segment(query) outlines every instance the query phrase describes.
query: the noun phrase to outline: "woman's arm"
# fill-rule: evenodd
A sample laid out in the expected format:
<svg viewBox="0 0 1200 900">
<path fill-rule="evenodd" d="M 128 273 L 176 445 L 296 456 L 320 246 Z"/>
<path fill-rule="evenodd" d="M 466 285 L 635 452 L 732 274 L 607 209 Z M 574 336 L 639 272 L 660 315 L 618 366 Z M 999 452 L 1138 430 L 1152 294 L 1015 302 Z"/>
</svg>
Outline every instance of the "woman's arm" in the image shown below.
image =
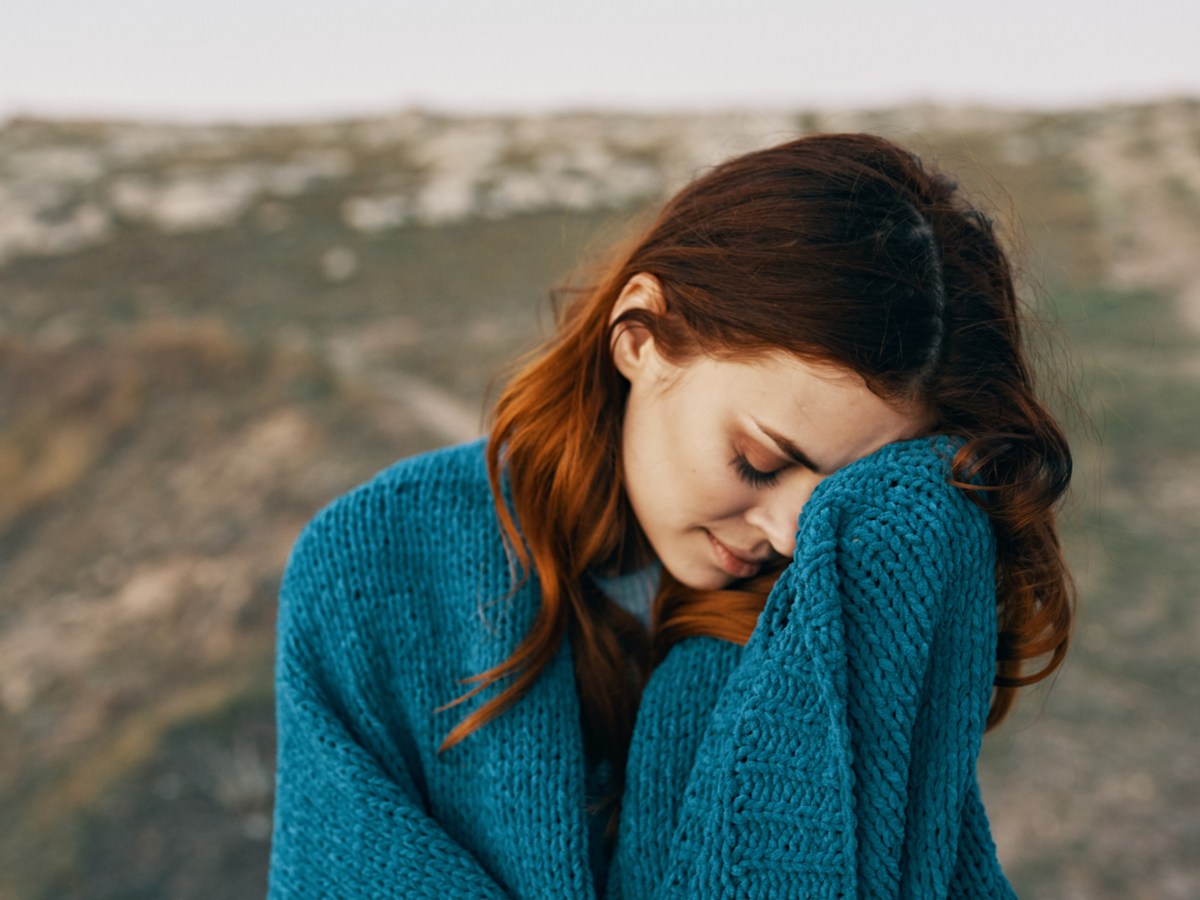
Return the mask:
<svg viewBox="0 0 1200 900">
<path fill-rule="evenodd" d="M 454 897 L 505 897 L 504 893 L 465 850 L 453 842 L 424 811 L 410 775 L 392 764 L 387 772 L 357 741 L 319 692 L 293 678 L 281 686 L 277 701 L 279 744 L 274 836 L 271 857 L 270 894 L 271 898 L 340 897 L 425 897 L 442 899 Z"/>
<path fill-rule="evenodd" d="M 673 803 L 649 803 L 638 792 L 650 779 L 631 779 L 621 830 L 663 838 L 619 843 L 609 897 L 770 896 L 1010 896 L 996 859 L 975 782 L 975 763 L 989 699 L 994 662 L 995 618 L 991 535 L 986 516 L 946 483 L 947 441 L 893 444 L 825 481 L 801 515 L 797 555 L 769 599 L 755 632 L 719 696 L 681 796 Z M 715 651 L 708 642 L 686 641 L 677 646 L 646 689 L 630 764 L 636 768 L 678 764 L 633 754 L 669 754 L 679 743 L 655 738 L 675 716 L 671 700 L 687 690 L 686 676 Z M 659 677 L 681 679 L 675 686 L 655 681 Z"/>
<path fill-rule="evenodd" d="M 349 584 L 331 564 L 332 542 L 318 521 L 303 534 L 290 560 L 281 592 L 276 674 L 278 741 L 277 783 L 269 894 L 271 898 L 358 897 L 500 898 L 506 895 L 486 871 L 427 814 L 418 787 L 402 753 L 390 753 L 385 760 L 374 748 L 391 739 L 369 692 L 361 687 L 373 680 L 355 634 L 340 618 L 336 595 Z"/>
</svg>

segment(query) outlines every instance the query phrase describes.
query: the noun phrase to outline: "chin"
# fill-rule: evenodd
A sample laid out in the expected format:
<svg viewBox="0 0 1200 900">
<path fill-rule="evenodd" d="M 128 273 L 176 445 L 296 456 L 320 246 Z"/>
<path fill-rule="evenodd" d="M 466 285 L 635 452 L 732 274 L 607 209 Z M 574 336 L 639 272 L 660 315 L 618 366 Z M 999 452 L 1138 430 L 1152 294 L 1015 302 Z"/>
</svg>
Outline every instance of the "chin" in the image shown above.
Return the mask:
<svg viewBox="0 0 1200 900">
<path fill-rule="evenodd" d="M 705 569 L 699 566 L 683 567 L 673 567 L 663 565 L 676 581 L 688 588 L 701 591 L 711 591 L 718 590 L 728 587 L 734 580 L 727 573 Z"/>
</svg>

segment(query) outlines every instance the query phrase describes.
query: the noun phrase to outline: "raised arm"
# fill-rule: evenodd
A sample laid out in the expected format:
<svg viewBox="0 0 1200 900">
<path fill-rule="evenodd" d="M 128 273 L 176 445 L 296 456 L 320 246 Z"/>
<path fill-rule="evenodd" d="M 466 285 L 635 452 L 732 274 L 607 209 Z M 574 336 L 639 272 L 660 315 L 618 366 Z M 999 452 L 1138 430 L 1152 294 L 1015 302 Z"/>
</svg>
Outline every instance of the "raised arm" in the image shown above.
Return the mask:
<svg viewBox="0 0 1200 900">
<path fill-rule="evenodd" d="M 995 635 L 992 539 L 986 516 L 946 483 L 948 442 L 925 440 L 892 445 L 830 477 L 813 495 L 800 519 L 796 559 L 782 575 L 741 658 L 717 698 L 684 787 L 674 802 L 644 803 L 645 780 L 632 779 L 621 831 L 667 835 L 657 846 L 620 843 L 609 897 L 772 896 L 1005 896 L 1011 894 L 999 868 L 976 787 L 975 764 L 991 689 Z M 679 714 L 674 699 L 687 690 L 681 680 L 718 652 L 712 641 L 681 642 L 652 678 L 641 708 L 631 767 L 672 766 L 671 752 L 688 748 L 660 737 Z"/>
</svg>

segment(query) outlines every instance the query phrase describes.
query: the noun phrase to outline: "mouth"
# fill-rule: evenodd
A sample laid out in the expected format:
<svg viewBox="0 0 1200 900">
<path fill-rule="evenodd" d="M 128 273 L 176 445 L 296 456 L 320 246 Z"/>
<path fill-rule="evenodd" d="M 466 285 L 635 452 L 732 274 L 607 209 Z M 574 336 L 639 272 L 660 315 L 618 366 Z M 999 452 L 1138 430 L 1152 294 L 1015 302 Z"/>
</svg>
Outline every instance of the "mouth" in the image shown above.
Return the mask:
<svg viewBox="0 0 1200 900">
<path fill-rule="evenodd" d="M 719 567 L 734 578 L 741 579 L 752 577 L 760 571 L 764 561 L 746 557 L 734 551 L 705 529 L 705 533 L 709 540 Z"/>
</svg>

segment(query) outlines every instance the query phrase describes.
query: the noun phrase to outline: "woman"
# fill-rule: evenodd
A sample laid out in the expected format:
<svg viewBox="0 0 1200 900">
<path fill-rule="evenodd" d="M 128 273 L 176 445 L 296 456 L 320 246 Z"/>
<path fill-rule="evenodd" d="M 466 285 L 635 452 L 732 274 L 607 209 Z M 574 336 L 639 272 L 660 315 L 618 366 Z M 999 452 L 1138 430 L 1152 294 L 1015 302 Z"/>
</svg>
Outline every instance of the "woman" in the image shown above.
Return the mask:
<svg viewBox="0 0 1200 900">
<path fill-rule="evenodd" d="M 326 509 L 300 536 L 283 583 L 278 654 L 279 771 L 271 882 L 272 896 L 612 897 L 1009 896 L 974 779 L 980 735 L 1008 712 L 1018 687 L 1045 676 L 1063 660 L 1071 619 L 1071 593 L 1052 513 L 1070 478 L 1070 455 L 1061 431 L 1033 393 L 1009 264 L 987 219 L 958 197 L 954 184 L 890 143 L 869 135 L 810 136 L 725 162 L 680 191 L 638 241 L 568 307 L 555 336 L 518 373 L 499 399 L 489 440 L 403 461 Z"/>
</svg>

